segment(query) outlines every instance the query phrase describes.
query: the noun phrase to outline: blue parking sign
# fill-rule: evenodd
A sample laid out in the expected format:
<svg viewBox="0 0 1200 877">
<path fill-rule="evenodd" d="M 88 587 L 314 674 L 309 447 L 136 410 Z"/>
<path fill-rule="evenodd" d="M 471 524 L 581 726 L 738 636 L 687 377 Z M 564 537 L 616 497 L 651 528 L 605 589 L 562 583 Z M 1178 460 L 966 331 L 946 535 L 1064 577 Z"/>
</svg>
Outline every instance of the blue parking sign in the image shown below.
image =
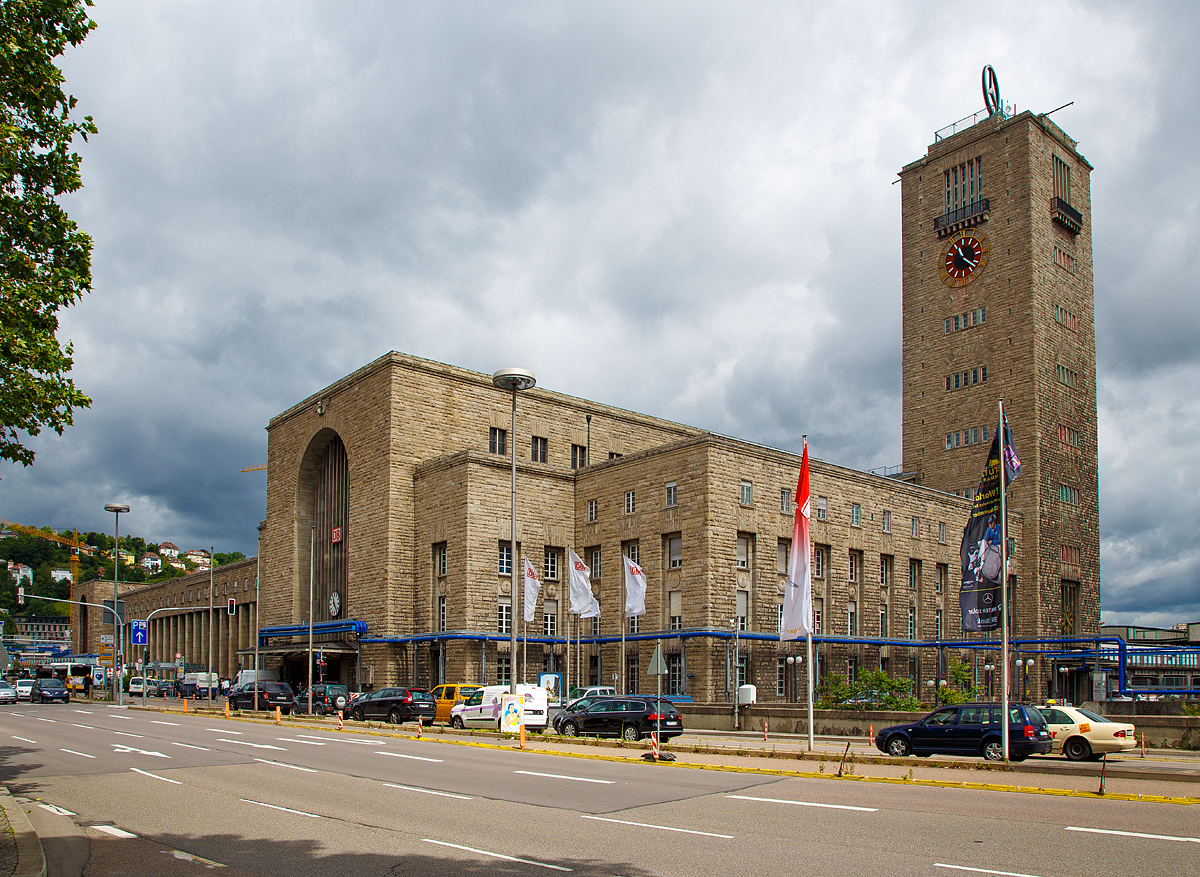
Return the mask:
<svg viewBox="0 0 1200 877">
<path fill-rule="evenodd" d="M 131 632 L 132 644 L 144 646 L 148 644 L 148 624 L 146 620 L 131 620 L 132 628 Z"/>
</svg>

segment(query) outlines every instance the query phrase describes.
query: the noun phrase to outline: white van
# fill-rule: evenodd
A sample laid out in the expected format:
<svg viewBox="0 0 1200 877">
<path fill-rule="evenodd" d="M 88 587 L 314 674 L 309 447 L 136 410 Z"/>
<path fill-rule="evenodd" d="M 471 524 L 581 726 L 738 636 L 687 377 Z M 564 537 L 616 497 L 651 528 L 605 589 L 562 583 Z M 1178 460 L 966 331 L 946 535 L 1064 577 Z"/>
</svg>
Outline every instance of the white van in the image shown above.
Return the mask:
<svg viewBox="0 0 1200 877">
<path fill-rule="evenodd" d="M 255 678 L 255 671 L 251 669 L 249 670 L 240 670 L 230 686 L 233 687 L 246 682 L 252 682 Z M 274 669 L 261 669 L 257 671 L 257 677 L 259 682 L 273 682 L 277 681 Z"/>
<path fill-rule="evenodd" d="M 483 728 L 499 730 L 501 701 L 502 695 L 510 694 L 510 685 L 494 685 L 485 687 L 475 692 L 463 702 L 455 705 L 451 711 L 451 725 L 456 728 Z M 528 684 L 517 684 L 517 692 L 523 699 L 523 721 L 527 730 L 538 733 L 546 728 L 548 721 L 548 693 L 545 688 Z"/>
</svg>

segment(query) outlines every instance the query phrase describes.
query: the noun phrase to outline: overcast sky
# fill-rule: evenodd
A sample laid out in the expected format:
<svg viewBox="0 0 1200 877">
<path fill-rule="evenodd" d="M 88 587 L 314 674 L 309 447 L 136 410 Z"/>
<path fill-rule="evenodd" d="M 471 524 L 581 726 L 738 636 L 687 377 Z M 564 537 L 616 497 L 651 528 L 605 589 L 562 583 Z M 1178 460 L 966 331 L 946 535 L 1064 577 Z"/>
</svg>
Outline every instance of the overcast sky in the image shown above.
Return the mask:
<svg viewBox="0 0 1200 877">
<path fill-rule="evenodd" d="M 900 207 L 896 171 L 924 154 L 935 130 L 981 108 L 980 67 L 995 65 L 1005 100 L 1038 113 L 1075 101 L 1054 116 L 1091 162 L 1099 389 L 1103 620 L 1158 625 L 1200 620 L 1200 402 L 1200 304 L 1194 267 L 1200 194 L 1196 45 L 1200 7 L 1193 3 L 1057 2 L 949 7 L 943 3 L 313 3 L 105 2 L 92 12 L 100 27 L 62 62 L 80 113 L 94 115 L 100 133 L 82 146 L 84 188 L 67 207 L 94 240 L 94 293 L 62 315 L 60 336 L 76 343 L 75 382 L 95 400 L 63 437 L 40 436 L 32 469 L 0 464 L 0 516 L 35 525 L 110 531 L 105 501 L 132 505 L 121 526 L 150 540 L 255 553 L 256 524 L 265 514 L 265 474 L 238 471 L 265 462 L 268 418 L 392 348 L 487 373 L 514 364 L 534 370 L 541 386 L 795 451 L 807 431 L 816 457 L 859 469 L 900 463 Z"/>
</svg>

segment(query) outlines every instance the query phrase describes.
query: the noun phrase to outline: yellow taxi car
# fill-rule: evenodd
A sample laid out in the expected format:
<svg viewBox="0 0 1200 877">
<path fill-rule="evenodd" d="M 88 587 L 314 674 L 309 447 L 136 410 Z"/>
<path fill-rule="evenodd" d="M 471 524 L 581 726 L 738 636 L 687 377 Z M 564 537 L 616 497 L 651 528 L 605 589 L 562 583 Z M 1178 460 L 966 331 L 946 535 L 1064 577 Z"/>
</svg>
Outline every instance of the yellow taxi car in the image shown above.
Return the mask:
<svg viewBox="0 0 1200 877">
<path fill-rule="evenodd" d="M 1051 754 L 1060 754 L 1073 761 L 1093 760 L 1098 759 L 1106 753 L 1120 752 L 1134 749 L 1137 745 L 1135 728 L 1132 724 L 1113 721 L 1085 708 L 1050 703 L 1037 707 L 1046 720 L 1052 739 Z"/>
<path fill-rule="evenodd" d="M 442 684 L 432 689 L 431 693 L 436 701 L 437 707 L 435 721 L 441 723 L 448 723 L 451 719 L 451 710 L 456 704 L 461 703 L 473 693 L 482 687 L 474 684 Z"/>
</svg>

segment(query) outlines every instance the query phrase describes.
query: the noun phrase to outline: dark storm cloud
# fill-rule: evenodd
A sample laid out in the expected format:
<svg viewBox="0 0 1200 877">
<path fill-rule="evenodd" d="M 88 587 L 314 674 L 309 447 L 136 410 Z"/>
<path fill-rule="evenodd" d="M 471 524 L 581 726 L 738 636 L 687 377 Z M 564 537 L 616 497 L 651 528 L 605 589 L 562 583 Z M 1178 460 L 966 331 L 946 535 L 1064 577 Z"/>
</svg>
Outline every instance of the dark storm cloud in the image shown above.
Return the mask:
<svg viewBox="0 0 1200 877">
<path fill-rule="evenodd" d="M 83 151 L 85 190 L 69 202 L 70 214 L 95 237 L 95 293 L 62 316 L 63 335 L 77 342 L 76 382 L 97 401 L 63 437 L 42 436 L 34 469 L 0 471 L 0 514 L 28 523 L 109 529 L 103 503 L 119 499 L 134 506 L 127 524 L 146 538 L 253 552 L 265 477 L 239 469 L 264 462 L 268 418 L 391 348 L 489 373 L 512 363 L 533 368 L 543 386 L 796 451 L 806 432 L 818 458 L 862 468 L 900 463 L 899 168 L 924 154 L 934 130 L 979 109 L 979 67 L 996 64 L 1006 99 L 1038 112 L 1077 101 L 1054 116 L 1098 169 L 1093 176 L 1105 618 L 1168 621 L 1199 617 L 1196 446 L 1199 306 L 1190 265 L 1200 193 L 1190 40 L 1200 16 L 1187 4 L 1013 4 L 972 24 L 971 40 L 947 39 L 944 4 L 864 2 L 736 7 L 720 4 L 248 4 L 107 2 L 94 11 L 101 28 L 64 60 L 69 88 L 101 129 Z"/>
</svg>

